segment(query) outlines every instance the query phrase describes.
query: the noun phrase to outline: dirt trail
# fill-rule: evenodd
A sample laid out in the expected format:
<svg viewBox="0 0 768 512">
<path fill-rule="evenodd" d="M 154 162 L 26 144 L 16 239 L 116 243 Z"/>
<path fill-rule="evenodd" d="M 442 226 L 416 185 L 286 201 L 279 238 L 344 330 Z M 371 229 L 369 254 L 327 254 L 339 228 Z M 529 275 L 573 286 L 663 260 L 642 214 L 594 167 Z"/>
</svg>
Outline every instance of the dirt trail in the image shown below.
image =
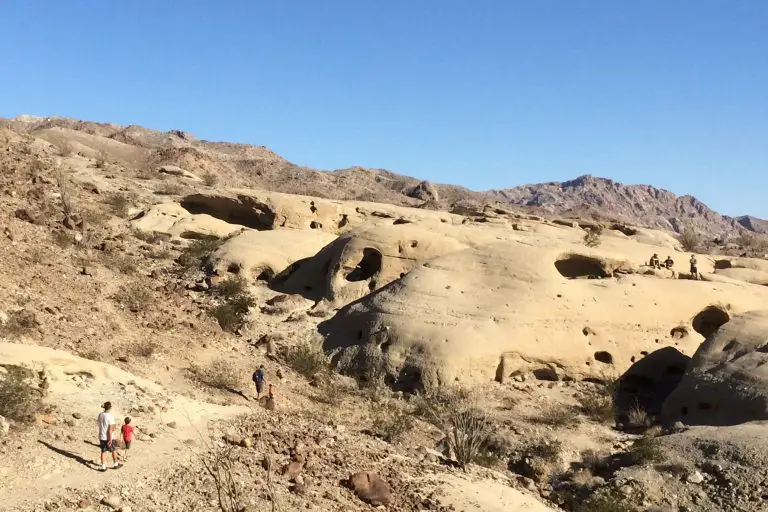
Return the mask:
<svg viewBox="0 0 768 512">
<path fill-rule="evenodd" d="M 29 510 L 23 503 L 34 496 L 34 503 L 71 489 L 86 489 L 103 485 L 107 482 L 140 481 L 143 475 L 154 474 L 164 466 L 193 456 L 211 420 L 229 418 L 249 411 L 246 406 L 222 406 L 196 401 L 170 392 L 151 382 L 132 375 L 112 366 L 83 359 L 58 351 L 42 347 L 0 343 L 0 359 L 5 364 L 25 364 L 36 369 L 44 369 L 50 382 L 46 402 L 58 404 L 54 412 L 38 415 L 38 421 L 44 428 L 25 432 L 14 446 L 0 446 L 0 510 L 10 510 L 14 507 Z M 110 399 L 115 405 L 114 414 L 119 426 L 126 415 L 130 415 L 138 433 L 127 462 L 122 468 L 99 472 L 99 453 L 96 423 L 100 402 Z"/>
</svg>

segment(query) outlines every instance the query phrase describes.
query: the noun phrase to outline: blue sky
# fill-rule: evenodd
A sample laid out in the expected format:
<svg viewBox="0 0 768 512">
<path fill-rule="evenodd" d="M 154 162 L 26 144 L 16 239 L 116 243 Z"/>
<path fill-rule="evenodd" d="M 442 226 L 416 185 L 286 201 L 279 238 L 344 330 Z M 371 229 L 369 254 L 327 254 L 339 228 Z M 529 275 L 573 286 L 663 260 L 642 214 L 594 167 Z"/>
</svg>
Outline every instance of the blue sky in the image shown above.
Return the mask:
<svg viewBox="0 0 768 512">
<path fill-rule="evenodd" d="M 383 168 L 443 183 L 459 183 L 478 190 L 565 179 L 588 173 L 630 183 L 647 183 L 696 196 L 723 213 L 768 216 L 768 2 L 719 0 L 530 0 L 355 0 L 132 1 L 128 2 L 4 0 L 0 12 L 0 117 L 22 114 L 57 115 L 166 129 L 185 129 L 204 139 L 237 141 L 266 145 L 297 164 L 329 169 L 358 165 Z"/>
</svg>

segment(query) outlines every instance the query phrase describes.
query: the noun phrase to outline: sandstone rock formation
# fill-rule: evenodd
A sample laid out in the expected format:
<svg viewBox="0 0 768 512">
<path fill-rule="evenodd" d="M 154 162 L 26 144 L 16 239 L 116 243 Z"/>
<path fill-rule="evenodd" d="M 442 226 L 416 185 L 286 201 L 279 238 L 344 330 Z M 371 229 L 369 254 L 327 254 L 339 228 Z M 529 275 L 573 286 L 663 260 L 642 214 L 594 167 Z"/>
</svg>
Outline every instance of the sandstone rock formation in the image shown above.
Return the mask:
<svg viewBox="0 0 768 512">
<path fill-rule="evenodd" d="M 668 423 L 679 420 L 691 425 L 733 425 L 751 421 L 768 420 L 768 310 L 758 310 L 736 316 L 712 333 L 696 352 L 681 382 L 663 404 L 662 419 Z"/>
<path fill-rule="evenodd" d="M 702 339 L 696 332 L 707 333 L 713 320 L 709 312 L 696 316 L 710 304 L 726 297 L 734 311 L 747 311 L 768 297 L 768 289 L 736 284 L 651 279 L 640 275 L 622 275 L 615 272 L 633 272 L 632 265 L 622 264 L 622 260 L 566 244 L 534 247 L 522 242 L 508 241 L 469 248 L 427 261 L 383 288 L 341 309 L 337 315 L 320 326 L 321 332 L 327 336 L 325 346 L 339 366 L 355 373 L 371 361 L 383 360 L 392 383 L 408 388 L 470 380 L 497 378 L 527 372 L 552 380 L 563 376 L 582 378 L 622 372 L 662 344 L 673 343 L 684 353 L 692 354 Z M 693 321 L 690 336 L 670 341 L 670 329 L 683 321 Z M 637 329 L 637 325 L 645 325 L 649 332 Z"/>
</svg>

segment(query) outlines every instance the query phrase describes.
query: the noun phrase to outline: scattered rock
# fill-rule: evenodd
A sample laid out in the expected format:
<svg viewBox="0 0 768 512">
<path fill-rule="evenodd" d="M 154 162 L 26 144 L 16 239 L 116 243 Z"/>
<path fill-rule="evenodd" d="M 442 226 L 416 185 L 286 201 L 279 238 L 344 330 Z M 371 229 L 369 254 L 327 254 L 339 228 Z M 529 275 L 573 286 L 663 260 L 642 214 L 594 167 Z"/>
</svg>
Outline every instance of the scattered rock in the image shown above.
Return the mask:
<svg viewBox="0 0 768 512">
<path fill-rule="evenodd" d="M 349 484 L 359 498 L 363 501 L 373 506 L 388 505 L 392 502 L 391 490 L 389 484 L 376 474 L 365 472 L 359 472 L 350 476 Z"/>
<path fill-rule="evenodd" d="M 9 434 L 8 433 L 10 429 L 10 423 L 2 416 L 0 416 L 0 437 L 5 436 L 3 435 Z"/>
<path fill-rule="evenodd" d="M 686 482 L 693 484 L 699 484 L 703 483 L 705 479 L 701 472 L 697 471 L 694 471 L 686 476 Z"/>
<path fill-rule="evenodd" d="M 106 497 L 101 500 L 101 504 L 106 506 L 112 509 L 119 510 L 121 506 L 121 499 L 117 496 L 111 495 Z"/>
</svg>

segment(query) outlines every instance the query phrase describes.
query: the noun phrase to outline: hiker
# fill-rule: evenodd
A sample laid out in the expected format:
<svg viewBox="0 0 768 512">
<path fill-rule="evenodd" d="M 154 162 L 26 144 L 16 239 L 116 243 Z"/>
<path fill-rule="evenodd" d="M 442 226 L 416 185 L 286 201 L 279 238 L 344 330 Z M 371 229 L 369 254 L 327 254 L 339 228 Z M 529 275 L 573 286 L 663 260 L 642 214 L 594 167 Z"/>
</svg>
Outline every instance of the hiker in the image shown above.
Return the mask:
<svg viewBox="0 0 768 512">
<path fill-rule="evenodd" d="M 263 385 L 265 377 L 264 365 L 262 363 L 257 370 L 253 373 L 252 378 L 255 384 L 257 393 L 257 399 L 260 398 L 261 393 L 263 389 Z M 271 390 L 271 384 L 270 387 Z"/>
<path fill-rule="evenodd" d="M 117 440 L 114 438 L 116 421 L 111 411 L 112 407 L 111 402 L 105 402 L 102 406 L 103 410 L 98 416 L 99 438 L 99 442 L 101 453 L 100 457 L 101 463 L 101 471 L 106 471 L 106 452 L 112 453 L 113 467 L 116 469 L 120 467 L 118 460 L 117 445 Z"/>
<path fill-rule="evenodd" d="M 674 262 L 669 255 L 664 262 L 665 269 L 666 268 L 672 270 L 674 263 Z"/>
<path fill-rule="evenodd" d="M 127 416 L 124 420 L 124 424 L 121 428 L 121 434 L 123 441 L 125 450 L 125 454 L 122 458 L 127 461 L 128 453 L 130 450 L 133 438 L 134 427 L 130 424 L 131 422 L 131 418 Z"/>
<path fill-rule="evenodd" d="M 690 272 L 692 277 L 697 280 L 699 279 L 699 275 L 697 267 L 697 260 L 695 254 L 691 254 L 690 265 Z"/>
<path fill-rule="evenodd" d="M 660 261 L 657 253 L 654 253 L 652 257 L 650 259 L 649 265 L 654 268 L 659 269 L 660 267 Z"/>
</svg>

